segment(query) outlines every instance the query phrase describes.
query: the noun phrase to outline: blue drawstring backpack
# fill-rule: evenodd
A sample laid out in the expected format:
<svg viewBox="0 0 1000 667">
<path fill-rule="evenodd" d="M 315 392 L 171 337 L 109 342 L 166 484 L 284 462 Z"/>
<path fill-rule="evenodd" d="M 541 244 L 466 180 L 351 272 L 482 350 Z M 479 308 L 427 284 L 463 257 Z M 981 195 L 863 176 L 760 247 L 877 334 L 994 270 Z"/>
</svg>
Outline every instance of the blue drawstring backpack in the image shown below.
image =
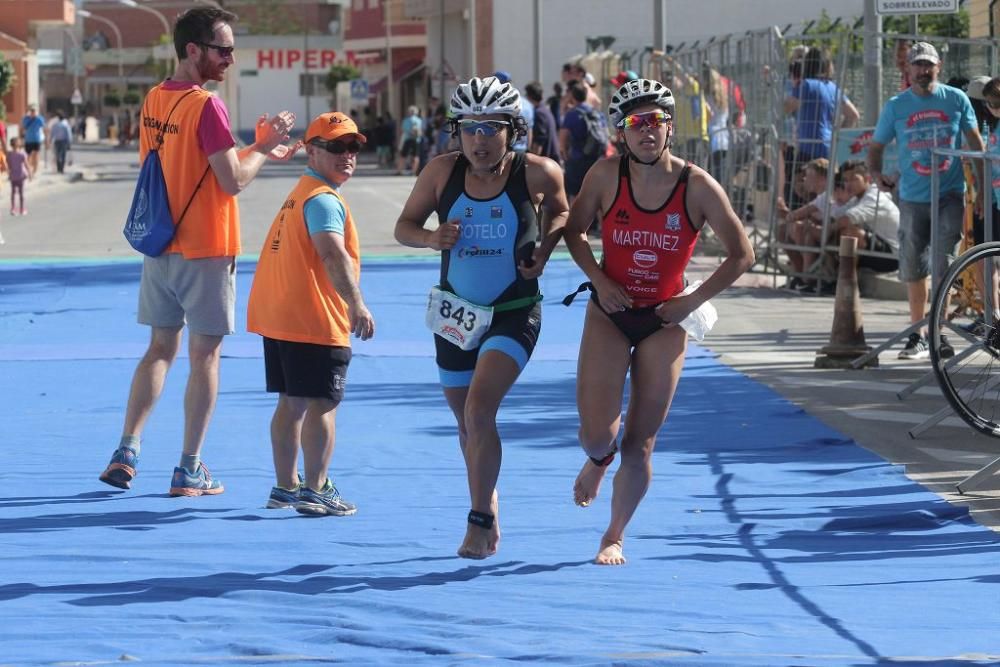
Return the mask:
<svg viewBox="0 0 1000 667">
<path fill-rule="evenodd" d="M 149 257 L 157 257 L 162 254 L 175 236 L 176 231 L 208 172 L 207 167 L 180 217 L 175 224 L 170 209 L 168 195 L 158 150 L 163 146 L 165 130 L 168 126 L 169 117 L 184 98 L 193 91 L 188 91 L 176 102 L 159 128 L 156 135 L 157 145 L 149 150 L 142 164 L 131 204 L 123 231 L 125 238 L 134 249 Z M 145 116 L 144 109 L 141 116 Z"/>
</svg>

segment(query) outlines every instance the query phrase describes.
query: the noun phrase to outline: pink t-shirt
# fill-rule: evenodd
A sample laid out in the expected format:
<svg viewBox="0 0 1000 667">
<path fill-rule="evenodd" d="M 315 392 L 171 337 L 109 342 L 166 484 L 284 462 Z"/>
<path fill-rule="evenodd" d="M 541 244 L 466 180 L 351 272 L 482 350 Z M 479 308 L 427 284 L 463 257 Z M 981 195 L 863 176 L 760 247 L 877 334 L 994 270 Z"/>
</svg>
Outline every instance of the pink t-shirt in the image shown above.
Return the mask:
<svg viewBox="0 0 1000 667">
<path fill-rule="evenodd" d="M 235 141 L 232 135 L 228 112 L 222 100 L 213 95 L 204 106 L 198 129 L 198 137 L 199 145 L 206 155 L 210 156 L 220 151 L 226 150 L 235 145 Z M 174 91 L 188 90 L 198 86 L 196 82 L 166 80 L 163 86 L 165 90 Z"/>
<path fill-rule="evenodd" d="M 27 164 L 27 153 L 23 150 L 11 150 L 6 154 L 10 181 L 15 183 L 22 182 L 29 177 L 29 172 Z"/>
</svg>

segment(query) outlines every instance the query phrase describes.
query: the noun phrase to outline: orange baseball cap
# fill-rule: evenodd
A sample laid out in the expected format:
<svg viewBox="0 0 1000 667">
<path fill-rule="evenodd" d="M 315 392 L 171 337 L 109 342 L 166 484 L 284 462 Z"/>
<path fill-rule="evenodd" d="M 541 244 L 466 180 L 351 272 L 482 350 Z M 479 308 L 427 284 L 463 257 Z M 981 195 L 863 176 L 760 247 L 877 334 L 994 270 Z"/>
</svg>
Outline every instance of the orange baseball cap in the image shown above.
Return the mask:
<svg viewBox="0 0 1000 667">
<path fill-rule="evenodd" d="M 332 141 L 348 135 L 354 136 L 362 143 L 366 143 L 366 137 L 360 133 L 356 123 L 348 116 L 340 112 L 330 112 L 318 115 L 309 125 L 305 135 L 306 144 L 315 139 L 327 141 Z"/>
</svg>

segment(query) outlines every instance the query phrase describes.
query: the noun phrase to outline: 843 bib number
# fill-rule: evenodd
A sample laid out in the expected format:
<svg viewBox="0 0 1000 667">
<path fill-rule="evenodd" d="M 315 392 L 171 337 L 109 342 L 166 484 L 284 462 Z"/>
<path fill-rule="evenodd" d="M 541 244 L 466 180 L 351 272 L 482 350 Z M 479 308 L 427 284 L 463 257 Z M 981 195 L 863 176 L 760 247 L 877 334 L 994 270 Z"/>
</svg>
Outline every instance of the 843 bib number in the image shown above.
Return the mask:
<svg viewBox="0 0 1000 667">
<path fill-rule="evenodd" d="M 472 350 L 479 346 L 480 341 L 492 322 L 493 308 L 472 303 L 450 292 L 434 286 L 429 295 L 425 323 L 432 332 L 464 350 Z"/>
</svg>

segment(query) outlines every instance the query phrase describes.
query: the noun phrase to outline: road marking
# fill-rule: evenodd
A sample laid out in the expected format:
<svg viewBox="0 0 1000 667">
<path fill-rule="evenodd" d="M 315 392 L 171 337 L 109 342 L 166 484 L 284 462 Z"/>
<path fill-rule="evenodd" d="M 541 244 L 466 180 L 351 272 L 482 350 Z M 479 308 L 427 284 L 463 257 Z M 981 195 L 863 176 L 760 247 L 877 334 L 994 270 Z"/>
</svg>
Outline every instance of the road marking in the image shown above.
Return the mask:
<svg viewBox="0 0 1000 667">
<path fill-rule="evenodd" d="M 838 411 L 854 418 L 873 421 L 884 421 L 911 424 L 915 426 L 927 421 L 928 415 L 924 413 L 903 412 L 899 411 L 852 409 L 840 408 Z M 939 426 L 960 427 L 964 429 L 971 429 L 968 425 L 958 417 L 952 416 L 944 419 L 935 425 Z"/>
<path fill-rule="evenodd" d="M 810 378 L 789 377 L 775 380 L 785 385 L 805 387 L 832 387 L 881 392 L 897 393 L 910 385 L 911 383 L 884 381 L 880 382 L 863 380 L 839 380 L 824 378 L 808 379 Z M 924 396 L 930 396 L 943 397 L 940 388 L 935 384 L 919 387 L 914 393 Z"/>
</svg>

